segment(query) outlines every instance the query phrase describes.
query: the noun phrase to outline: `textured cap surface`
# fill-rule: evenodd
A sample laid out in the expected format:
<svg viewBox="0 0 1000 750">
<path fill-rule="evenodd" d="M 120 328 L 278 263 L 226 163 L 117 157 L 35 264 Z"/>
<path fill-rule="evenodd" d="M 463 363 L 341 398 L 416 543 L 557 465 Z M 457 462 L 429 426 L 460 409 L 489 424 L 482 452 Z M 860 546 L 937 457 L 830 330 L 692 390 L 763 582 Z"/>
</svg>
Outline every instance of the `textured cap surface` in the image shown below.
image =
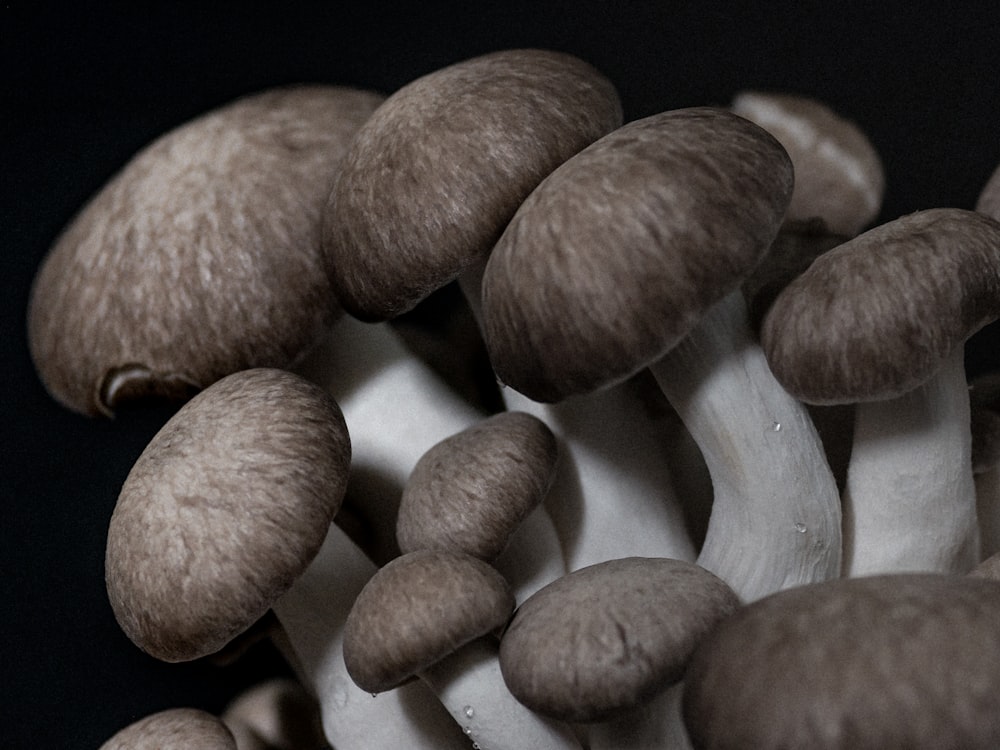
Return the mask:
<svg viewBox="0 0 1000 750">
<path fill-rule="evenodd" d="M 520 605 L 501 641 L 500 666 L 510 692 L 529 708 L 560 719 L 583 722 L 597 721 L 637 704 L 681 678 L 694 648 L 717 623 L 738 608 L 737 596 L 721 579 L 691 563 L 663 558 L 623 558 L 579 569 L 545 586 Z"/>
<path fill-rule="evenodd" d="M 108 595 L 117 620 L 127 635 L 143 650 L 165 661 L 189 660 L 214 652 L 261 617 L 316 555 L 344 495 L 350 460 L 349 436 L 340 409 L 327 393 L 297 376 L 280 370 L 256 369 L 233 374 L 214 383 L 181 408 L 150 441 L 125 480 L 109 526 L 105 564 Z"/>
<path fill-rule="evenodd" d="M 792 188 L 792 166 L 785 151 L 765 130 L 723 109 L 697 108 L 663 113 L 628 123 L 569 159 L 538 186 L 519 208 L 489 258 L 483 281 L 483 318 L 489 353 L 501 381 L 537 401 L 555 401 L 625 379 L 661 356 L 683 338 L 711 305 L 736 288 L 764 256 L 780 225 Z"/>
<path fill-rule="evenodd" d="M 996 637 L 1000 614 L 1000 582 L 956 576 L 914 574 L 837 580 L 783 591 L 749 605 L 724 622 L 698 648 L 685 677 L 684 718 L 695 748 L 717 750 L 791 748 L 862 750 L 912 750 L 950 748 L 977 750 L 1000 747 L 1000 638 Z"/>
<path fill-rule="evenodd" d="M 324 221 L 324 249 L 333 260 L 335 293 L 347 311 L 365 320 L 384 320 L 405 312 L 434 290 L 455 279 L 467 267 L 485 257 L 517 206 L 534 186 L 562 161 L 622 123 L 618 95 L 611 83 L 590 65 L 568 54 L 542 50 L 520 49 L 501 51 L 463 61 L 421 77 L 394 93 L 360 130 L 329 199 Z"/>
<path fill-rule="evenodd" d="M 913 213 L 875 228 L 823 254 L 776 298 L 763 322 L 760 338 L 775 378 L 794 396 L 810 403 L 838 403 L 893 398 L 925 382 L 941 363 L 973 333 L 1000 315 L 1000 224 L 976 212 L 944 208 Z"/>
<path fill-rule="evenodd" d="M 143 718 L 122 729 L 101 746 L 99 750 L 237 750 L 237 745 L 232 735 L 221 720 L 208 712 L 191 708 L 177 708 L 162 711 Z"/>
<path fill-rule="evenodd" d="M 543 422 L 527 413 L 513 411 L 499 413 L 442 441 L 429 449 L 417 463 L 404 488 L 397 518 L 397 538 L 402 552 L 423 548 L 461 551 L 487 561 L 493 561 L 504 550 L 510 537 L 529 513 L 542 502 L 554 478 L 558 449 L 555 436 Z"/>
<path fill-rule="evenodd" d="M 141 151 L 89 202 L 59 237 L 37 273 L 28 310 L 29 341 L 36 368 L 50 393 L 67 407 L 91 415 L 112 412 L 118 403 L 150 396 L 183 398 L 228 373 L 254 366 L 287 366 L 338 313 L 320 251 L 320 218 L 332 178 L 354 132 L 383 99 L 373 93 L 333 87 L 303 86 L 268 91 L 234 102 L 175 129 Z"/>
<path fill-rule="evenodd" d="M 346 667 L 353 680 L 363 690 L 377 692 L 391 689 L 455 651 L 463 645 L 504 625 L 514 607 L 514 599 L 504 578 L 486 563 L 465 554 L 431 550 L 418 550 L 395 558 L 378 571 L 359 594 L 345 623 L 343 648 Z"/>
</svg>

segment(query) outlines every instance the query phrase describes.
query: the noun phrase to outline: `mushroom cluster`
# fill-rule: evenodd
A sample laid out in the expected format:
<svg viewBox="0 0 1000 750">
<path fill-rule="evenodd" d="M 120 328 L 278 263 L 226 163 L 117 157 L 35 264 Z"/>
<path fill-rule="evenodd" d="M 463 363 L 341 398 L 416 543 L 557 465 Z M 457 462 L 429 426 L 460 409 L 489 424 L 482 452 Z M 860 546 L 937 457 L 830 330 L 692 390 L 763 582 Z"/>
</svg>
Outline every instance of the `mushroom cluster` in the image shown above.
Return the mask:
<svg viewBox="0 0 1000 750">
<path fill-rule="evenodd" d="M 995 579 L 1000 513 L 995 487 L 997 400 L 985 381 L 970 392 L 961 360 L 965 339 L 1000 315 L 1000 223 L 996 173 L 974 209 L 936 207 L 875 225 L 886 180 L 877 154 L 860 129 L 815 100 L 784 94 L 744 92 L 728 107 L 690 107 L 626 122 L 614 84 L 586 62 L 565 53 L 516 48 L 462 61 L 413 81 L 390 95 L 328 86 L 297 86 L 246 97 L 170 132 L 138 154 L 68 225 L 39 269 L 29 302 L 29 333 L 37 372 L 55 399 L 84 415 L 110 415 L 124 403 L 167 397 L 181 402 L 125 477 L 106 537 L 106 590 L 117 621 L 136 646 L 166 662 L 203 658 L 273 618 L 269 633 L 296 679 L 280 687 L 302 717 L 278 730 L 277 697 L 250 697 L 220 718 L 192 709 L 171 709 L 122 730 L 106 747 L 255 747 L 326 742 L 338 750 L 393 748 L 859 748 L 1000 747 L 1000 584 Z M 461 392 L 445 366 L 420 356 L 397 320 L 451 283 L 459 289 L 497 379 L 497 408 Z"/>
</svg>

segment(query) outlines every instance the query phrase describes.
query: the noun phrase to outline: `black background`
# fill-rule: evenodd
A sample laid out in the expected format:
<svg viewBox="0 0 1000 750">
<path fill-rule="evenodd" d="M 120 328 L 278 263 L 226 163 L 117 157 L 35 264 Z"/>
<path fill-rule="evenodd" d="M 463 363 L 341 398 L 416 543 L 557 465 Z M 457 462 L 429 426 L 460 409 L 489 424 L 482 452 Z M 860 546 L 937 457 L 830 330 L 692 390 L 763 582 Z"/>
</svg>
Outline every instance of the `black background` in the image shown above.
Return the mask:
<svg viewBox="0 0 1000 750">
<path fill-rule="evenodd" d="M 125 413 L 112 422 L 91 420 L 68 412 L 48 397 L 33 371 L 25 341 L 24 316 L 31 279 L 49 245 L 78 208 L 138 149 L 172 127 L 237 96 L 274 85 L 303 81 L 356 85 L 389 93 L 423 73 L 490 50 L 530 45 L 568 51 L 593 63 L 619 87 L 628 120 L 673 107 L 727 103 L 742 87 L 781 89 L 815 96 L 861 125 L 884 158 L 888 188 L 881 219 L 937 205 L 970 208 L 1000 157 L 1000 3 L 939 4 L 930 10 L 911 3 L 839 3 L 603 2 L 591 1 L 541 3 L 297 4 L 134 4 L 122 12 L 15 2 L 0 5 L 3 97 L 2 226 L 4 381 L 0 570 L 3 634 L 0 656 L 4 747 L 97 747 L 116 730 L 146 713 L 186 704 L 217 711 L 242 687 L 285 668 L 268 646 L 255 647 L 237 666 L 159 664 L 137 650 L 119 631 L 108 606 L 103 581 L 104 534 L 120 485 L 132 463 L 166 414 L 155 409 Z M 993 327 L 973 338 L 967 350 L 970 374 L 998 368 Z"/>
</svg>

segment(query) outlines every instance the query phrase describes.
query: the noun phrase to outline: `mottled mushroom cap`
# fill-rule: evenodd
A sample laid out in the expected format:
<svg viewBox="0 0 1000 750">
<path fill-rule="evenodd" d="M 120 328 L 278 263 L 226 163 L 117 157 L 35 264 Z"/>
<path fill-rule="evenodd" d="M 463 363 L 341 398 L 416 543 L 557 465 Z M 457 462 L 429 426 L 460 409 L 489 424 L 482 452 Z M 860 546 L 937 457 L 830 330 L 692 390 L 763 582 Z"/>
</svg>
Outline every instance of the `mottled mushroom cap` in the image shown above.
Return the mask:
<svg viewBox="0 0 1000 750">
<path fill-rule="evenodd" d="M 866 578 L 842 579 L 785 590 L 750 604 L 725 621 L 698 647 L 685 676 L 683 714 L 694 747 L 703 750 L 802 748 L 856 750 L 912 750 L 950 748 L 985 750 L 1000 747 L 1000 639 L 996 633 L 1000 616 L 1000 582 L 960 576 L 901 574 Z"/>
<path fill-rule="evenodd" d="M 143 718 L 125 727 L 102 744 L 99 750 L 238 750 L 233 736 L 222 721 L 215 716 L 202 710 L 190 708 L 177 708 L 164 710 Z"/>
<path fill-rule="evenodd" d="M 259 619 L 300 574 L 317 553 L 343 498 L 350 461 L 349 436 L 339 407 L 325 391 L 295 375 L 280 370 L 254 369 L 224 377 L 194 397 L 163 426 L 138 458 L 123 484 L 109 527 L 105 563 L 108 595 L 116 617 L 127 636 L 148 654 L 165 661 L 187 661 L 215 652 Z"/>
<path fill-rule="evenodd" d="M 338 298 L 348 312 L 364 320 L 386 320 L 408 310 L 433 291 L 458 277 L 463 270 L 484 258 L 521 201 L 540 180 L 565 159 L 622 123 L 621 107 L 615 87 L 592 66 L 568 54 L 543 50 L 519 49 L 496 52 L 466 60 L 421 77 L 394 93 L 360 130 L 329 199 L 325 215 L 323 245 L 337 274 L 333 280 Z"/>
<path fill-rule="evenodd" d="M 378 570 L 359 594 L 345 623 L 343 645 L 344 661 L 350 676 L 361 689 L 375 693 L 391 689 L 451 654 L 467 643 L 502 627 L 507 621 L 514 607 L 514 598 L 503 576 L 485 562 L 462 553 L 433 550 L 418 550 L 396 558 Z"/>
<path fill-rule="evenodd" d="M 120 403 L 153 396 L 183 399 L 228 373 L 256 366 L 285 367 L 301 354 L 340 312 L 331 291 L 320 247 L 321 211 L 349 139 L 383 99 L 374 93 L 336 87 L 300 86 L 265 91 L 224 106 L 171 131 L 138 153 L 81 211 L 58 238 L 36 274 L 28 310 L 29 343 L 36 368 L 49 393 L 69 408 L 89 415 L 110 414 Z"/>
<path fill-rule="evenodd" d="M 572 157 L 546 178 L 521 205 L 491 254 L 483 277 L 483 318 L 488 350 L 499 380 L 537 401 L 555 401 L 623 380 L 660 358 L 689 332 L 712 304 L 736 289 L 766 253 L 779 228 L 792 190 L 792 166 L 783 148 L 770 134 L 752 123 L 723 109 L 694 108 L 670 111 L 628 123 Z"/>
<path fill-rule="evenodd" d="M 879 400 L 898 396 L 924 383 L 950 354 L 962 346 L 970 335 L 1000 315 L 1000 224 L 977 212 L 943 208 L 914 213 L 876 227 L 821 255 L 812 265 L 777 295 L 761 326 L 761 341 L 774 375 L 793 396 L 810 403 L 825 404 Z"/>
<path fill-rule="evenodd" d="M 739 607 L 738 597 L 722 580 L 695 564 L 664 558 L 622 558 L 582 568 L 552 582 L 521 604 L 501 640 L 500 668 L 511 693 L 528 708 L 549 716 L 575 722 L 597 722 L 640 703 L 681 678 L 694 648 L 719 622 Z"/>
<path fill-rule="evenodd" d="M 994 171 L 983 188 L 978 197 L 975 210 L 1000 221 L 1000 165 Z"/>
<path fill-rule="evenodd" d="M 512 411 L 496 414 L 434 445 L 419 459 L 404 488 L 397 517 L 397 540 L 403 553 L 423 548 L 461 551 L 489 562 L 502 553 L 512 535 L 531 511 L 542 502 L 554 479 L 558 449 L 555 436 L 543 422 L 527 413 Z"/>
<path fill-rule="evenodd" d="M 882 162 L 871 141 L 856 124 L 838 114 L 825 104 L 809 97 L 787 93 L 759 91 L 746 91 L 737 95 L 732 102 L 732 110 L 771 132 L 787 151 L 794 166 L 795 184 L 787 215 L 789 222 L 821 218 L 832 233 L 853 236 L 869 225 L 876 217 L 881 207 L 885 189 L 885 178 Z"/>
</svg>

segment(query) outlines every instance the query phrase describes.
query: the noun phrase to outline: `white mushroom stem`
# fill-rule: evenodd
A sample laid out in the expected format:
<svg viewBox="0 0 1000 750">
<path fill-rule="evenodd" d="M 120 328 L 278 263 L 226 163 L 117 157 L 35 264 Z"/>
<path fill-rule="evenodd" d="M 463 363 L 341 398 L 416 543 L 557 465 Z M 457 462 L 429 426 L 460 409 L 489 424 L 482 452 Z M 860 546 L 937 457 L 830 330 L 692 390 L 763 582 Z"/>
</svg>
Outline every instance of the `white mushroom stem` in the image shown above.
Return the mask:
<svg viewBox="0 0 1000 750">
<path fill-rule="evenodd" d="M 297 658 L 302 678 L 319 700 L 324 732 L 329 742 L 339 750 L 396 750 L 402 747 L 436 749 L 467 750 L 468 744 L 432 692 L 416 681 L 374 697 L 356 686 L 347 672 L 343 657 L 343 626 L 355 599 L 377 568 L 337 525 L 332 525 L 320 552 L 304 573 L 272 607 Z"/>
<path fill-rule="evenodd" d="M 503 680 L 499 666 L 497 641 L 490 636 L 476 639 L 422 672 L 419 677 L 430 687 L 476 748 L 489 750 L 580 750 L 580 744 L 570 727 L 564 723 L 548 719 L 528 709 L 513 697 Z"/>
<path fill-rule="evenodd" d="M 559 439 L 560 455 L 557 473 L 545 503 L 557 529 L 569 571 L 625 556 L 667 557 L 691 562 L 695 557 L 694 546 L 687 531 L 681 507 L 676 497 L 664 448 L 672 438 L 665 433 L 667 425 L 651 418 L 646 407 L 628 385 L 619 385 L 589 394 L 571 397 L 554 405 L 534 401 L 511 388 L 502 387 L 501 394 L 507 409 L 527 412 L 543 421 Z M 471 268 L 459 278 L 460 287 L 477 321 L 481 321 L 481 282 L 483 266 Z"/>
<path fill-rule="evenodd" d="M 776 381 L 748 324 L 746 306 L 741 294 L 735 291 L 712 307 L 686 339 L 649 368 L 702 451 L 713 482 L 714 502 L 705 542 L 697 562 L 726 581 L 746 603 L 781 589 L 838 577 L 841 563 L 841 515 L 839 494 L 816 431 L 803 404 L 790 396 Z"/>
<path fill-rule="evenodd" d="M 420 457 L 433 445 L 481 421 L 485 416 L 451 389 L 428 365 L 409 351 L 388 323 L 368 324 L 344 315 L 318 350 L 299 369 L 307 377 L 327 388 L 341 406 L 352 441 L 352 481 L 348 492 L 363 499 L 366 515 L 384 524 L 383 534 L 393 535 L 401 490 Z M 526 518 L 495 565 L 509 581 L 519 602 L 566 571 L 562 551 L 553 523 L 541 507 Z"/>
<path fill-rule="evenodd" d="M 971 438 L 969 398 L 962 353 L 960 348 L 941 366 L 935 376 L 915 390 L 888 401 L 860 403 L 856 406 L 854 438 L 844 497 L 845 575 L 853 576 L 912 571 L 967 573 L 979 562 L 979 543 L 974 482 L 971 464 Z"/>
</svg>

